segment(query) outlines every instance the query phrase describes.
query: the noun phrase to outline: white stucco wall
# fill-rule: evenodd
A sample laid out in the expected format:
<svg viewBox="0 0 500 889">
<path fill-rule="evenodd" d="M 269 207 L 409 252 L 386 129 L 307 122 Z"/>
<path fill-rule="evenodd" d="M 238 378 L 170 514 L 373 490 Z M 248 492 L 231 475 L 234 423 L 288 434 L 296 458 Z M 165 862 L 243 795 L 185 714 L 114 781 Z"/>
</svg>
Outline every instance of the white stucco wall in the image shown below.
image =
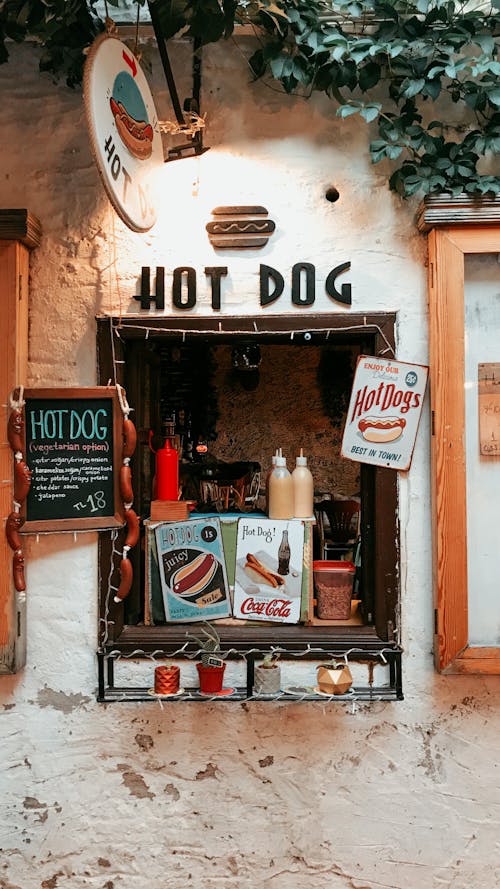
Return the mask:
<svg viewBox="0 0 500 889">
<path fill-rule="evenodd" d="M 428 407 L 426 403 L 410 472 L 400 476 L 402 627 L 405 701 L 367 705 L 277 704 L 96 704 L 97 534 L 40 536 L 27 541 L 28 617 L 28 666 L 17 676 L 0 678 L 3 819 L 0 829 L 0 889 L 143 889 L 180 889 L 186 887 L 293 889 L 479 889 L 500 885 L 498 755 L 500 678 L 439 677 L 433 670 Z M 323 279 L 333 265 L 350 259 L 354 311 L 398 311 L 398 359 L 427 364 L 426 245 L 414 226 L 414 209 L 389 193 L 382 170 L 370 167 L 366 126 L 354 120 L 336 121 L 334 105 L 320 97 L 306 103 L 250 81 L 240 52 L 231 45 L 205 53 L 203 107 L 208 116 L 206 143 L 213 148 L 201 159 L 196 197 L 184 173 L 166 168 L 158 224 L 145 236 L 129 232 L 110 207 L 91 156 L 81 95 L 38 75 L 33 48 L 13 46 L 11 63 L 0 67 L 3 148 L 0 197 L 2 207 L 27 207 L 43 222 L 43 241 L 31 258 L 29 370 L 31 385 L 91 385 L 95 383 L 95 313 L 138 311 L 133 297 L 142 265 L 195 265 L 201 282 L 204 265 L 229 264 L 231 275 L 221 313 L 258 315 L 257 264 L 264 261 L 288 276 L 295 260 L 313 261 Z M 203 231 L 213 205 L 262 202 L 277 224 L 277 235 L 258 256 L 217 259 Z M 168 106 L 158 60 L 154 57 L 155 100 L 162 115 Z M 328 184 L 336 184 L 342 199 L 329 205 L 323 195 Z M 200 291 L 197 314 L 211 314 L 209 298 Z M 315 310 L 333 310 L 319 287 Z M 283 296 L 272 311 L 292 311 L 289 298 Z"/>
</svg>

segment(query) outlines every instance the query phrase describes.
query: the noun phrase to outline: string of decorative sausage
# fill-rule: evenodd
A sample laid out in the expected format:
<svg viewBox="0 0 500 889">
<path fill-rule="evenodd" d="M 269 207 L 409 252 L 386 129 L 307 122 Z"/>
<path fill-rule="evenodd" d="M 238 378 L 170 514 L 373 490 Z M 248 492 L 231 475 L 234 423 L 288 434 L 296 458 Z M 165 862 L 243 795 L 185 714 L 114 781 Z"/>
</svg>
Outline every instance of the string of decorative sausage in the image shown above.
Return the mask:
<svg viewBox="0 0 500 889">
<path fill-rule="evenodd" d="M 7 425 L 7 437 L 14 456 L 14 492 L 13 508 L 7 519 L 6 526 L 6 536 L 9 547 L 13 550 L 12 563 L 12 576 L 15 589 L 20 593 L 25 591 L 26 587 L 24 565 L 24 558 L 20 530 L 25 520 L 20 513 L 23 504 L 29 492 L 31 483 L 31 471 L 25 461 L 23 452 L 24 444 L 24 417 L 23 412 L 24 402 L 23 395 L 24 387 L 21 386 L 12 391 L 9 400 L 10 412 Z"/>
<path fill-rule="evenodd" d="M 139 539 L 139 517 L 132 507 L 133 501 L 132 475 L 130 465 L 130 459 L 135 452 L 137 437 L 135 425 L 129 418 L 130 409 L 127 402 L 124 389 L 117 384 L 118 397 L 123 415 L 123 433 L 122 464 L 119 475 L 119 484 L 120 494 L 124 504 L 127 531 L 119 570 L 120 574 L 120 582 L 114 597 L 115 604 L 123 601 L 128 595 L 132 586 L 133 578 L 133 569 L 129 556 L 129 552 L 137 543 Z"/>
</svg>

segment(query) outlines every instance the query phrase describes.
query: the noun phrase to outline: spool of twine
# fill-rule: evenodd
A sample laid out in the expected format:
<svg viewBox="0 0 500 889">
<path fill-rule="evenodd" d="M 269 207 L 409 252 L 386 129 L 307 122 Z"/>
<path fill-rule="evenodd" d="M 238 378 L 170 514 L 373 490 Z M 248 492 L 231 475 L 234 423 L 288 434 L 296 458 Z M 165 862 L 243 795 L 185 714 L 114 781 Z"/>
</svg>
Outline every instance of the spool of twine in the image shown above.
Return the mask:
<svg viewBox="0 0 500 889">
<path fill-rule="evenodd" d="M 173 666 L 160 666 L 155 668 L 154 687 L 154 693 L 162 695 L 174 694 L 179 691 L 180 681 L 180 670 L 179 666 L 171 665 Z"/>
</svg>

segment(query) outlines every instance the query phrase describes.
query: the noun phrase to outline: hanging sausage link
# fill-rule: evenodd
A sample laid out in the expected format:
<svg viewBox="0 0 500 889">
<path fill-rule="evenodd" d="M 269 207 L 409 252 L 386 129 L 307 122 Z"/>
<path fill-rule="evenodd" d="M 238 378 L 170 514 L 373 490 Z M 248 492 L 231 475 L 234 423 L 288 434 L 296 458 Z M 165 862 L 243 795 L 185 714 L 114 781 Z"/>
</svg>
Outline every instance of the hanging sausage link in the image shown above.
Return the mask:
<svg viewBox="0 0 500 889">
<path fill-rule="evenodd" d="M 133 501 L 132 475 L 130 465 L 130 459 L 135 452 L 137 437 L 135 425 L 129 418 L 130 409 L 127 403 L 124 391 L 121 386 L 117 386 L 118 395 L 122 411 L 124 415 L 123 424 L 123 437 L 122 464 L 119 475 L 119 484 L 120 492 L 124 505 L 127 530 L 120 567 L 120 582 L 114 597 L 115 604 L 123 601 L 129 593 L 133 582 L 133 568 L 129 558 L 129 552 L 137 543 L 139 539 L 139 517 L 132 507 Z"/>
<path fill-rule="evenodd" d="M 7 433 L 10 446 L 14 453 L 18 452 L 22 454 L 23 444 L 23 438 L 24 422 L 22 410 L 18 408 L 15 408 L 11 410 L 8 421 L 8 429 Z"/>
<path fill-rule="evenodd" d="M 21 538 L 19 532 L 25 520 L 18 512 L 13 511 L 9 515 L 6 522 L 6 531 L 7 541 L 11 549 L 15 551 L 21 550 L 22 548 Z"/>
<path fill-rule="evenodd" d="M 9 399 L 10 411 L 7 426 L 7 435 L 9 444 L 13 452 L 15 461 L 14 468 L 14 496 L 13 509 L 6 520 L 6 536 L 9 547 L 13 550 L 12 563 L 12 576 L 16 592 L 24 592 L 26 588 L 24 566 L 24 560 L 20 530 L 25 520 L 20 514 L 21 507 L 28 495 L 31 483 L 31 472 L 23 456 L 24 441 L 23 387 L 19 387 L 13 391 Z"/>
</svg>

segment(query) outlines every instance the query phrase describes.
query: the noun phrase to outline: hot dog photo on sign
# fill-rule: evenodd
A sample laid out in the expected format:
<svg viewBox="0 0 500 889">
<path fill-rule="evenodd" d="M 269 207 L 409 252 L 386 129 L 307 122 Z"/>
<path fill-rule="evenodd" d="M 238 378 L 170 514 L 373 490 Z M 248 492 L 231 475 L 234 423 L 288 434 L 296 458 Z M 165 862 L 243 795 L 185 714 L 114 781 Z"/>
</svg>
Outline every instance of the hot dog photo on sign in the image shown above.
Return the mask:
<svg viewBox="0 0 500 889">
<path fill-rule="evenodd" d="M 162 523 L 155 528 L 156 543 L 166 618 L 171 622 L 199 621 L 225 617 L 231 613 L 220 524 L 219 519 L 211 518 L 171 523 Z"/>
<path fill-rule="evenodd" d="M 343 457 L 356 461 L 402 470 L 409 469 L 413 452 L 427 384 L 428 368 L 422 365 L 410 364 L 388 359 L 363 355 L 358 358 L 344 431 L 341 453 Z"/>
</svg>

